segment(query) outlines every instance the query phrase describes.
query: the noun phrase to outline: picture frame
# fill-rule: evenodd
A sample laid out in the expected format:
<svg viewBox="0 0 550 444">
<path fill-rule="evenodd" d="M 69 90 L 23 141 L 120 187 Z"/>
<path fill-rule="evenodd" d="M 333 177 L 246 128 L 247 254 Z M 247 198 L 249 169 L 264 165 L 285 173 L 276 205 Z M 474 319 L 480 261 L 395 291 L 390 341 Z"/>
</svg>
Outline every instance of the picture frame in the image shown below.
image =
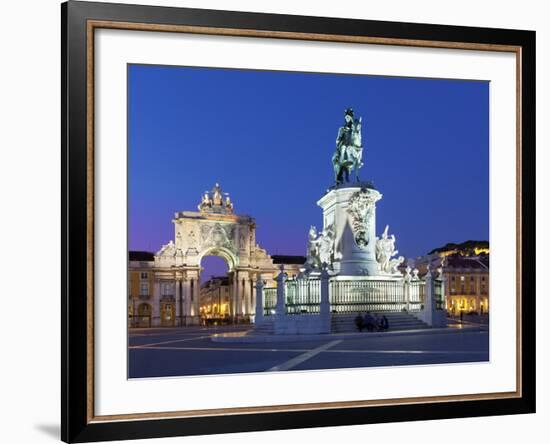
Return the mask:
<svg viewBox="0 0 550 444">
<path fill-rule="evenodd" d="M 62 39 L 62 127 L 62 296 L 62 389 L 61 434 L 64 442 L 83 442 L 270 430 L 527 413 L 535 413 L 535 98 L 535 32 L 527 31 L 283 15 L 69 1 L 61 5 Z M 94 293 L 99 277 L 94 274 L 96 186 L 101 177 L 94 168 L 95 162 L 96 118 L 94 77 L 96 50 L 93 37 L 99 29 L 139 32 L 145 38 L 153 32 L 281 40 L 291 42 L 320 42 L 447 50 L 468 50 L 492 53 L 509 53 L 515 55 L 516 65 L 516 140 L 516 195 L 510 198 L 516 203 L 515 256 L 509 259 L 515 264 L 516 340 L 516 391 L 366 400 L 342 400 L 327 402 L 153 412 L 142 411 L 131 414 L 96 415 L 96 354 Z"/>
</svg>

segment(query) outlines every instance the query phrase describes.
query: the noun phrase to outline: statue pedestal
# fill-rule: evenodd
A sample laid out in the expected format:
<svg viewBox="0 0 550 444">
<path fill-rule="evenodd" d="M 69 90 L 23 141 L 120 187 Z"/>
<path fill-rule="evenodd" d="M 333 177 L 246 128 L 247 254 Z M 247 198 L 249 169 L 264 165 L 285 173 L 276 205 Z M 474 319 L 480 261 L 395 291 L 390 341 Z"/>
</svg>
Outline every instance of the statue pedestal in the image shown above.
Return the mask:
<svg viewBox="0 0 550 444">
<path fill-rule="evenodd" d="M 376 189 L 363 184 L 349 184 L 330 189 L 317 203 L 323 210 L 323 224 L 324 230 L 332 229 L 334 236 L 334 255 L 332 267 L 334 275 L 351 276 L 375 276 L 380 274 L 375 254 L 376 242 L 376 203 L 383 196 Z"/>
</svg>

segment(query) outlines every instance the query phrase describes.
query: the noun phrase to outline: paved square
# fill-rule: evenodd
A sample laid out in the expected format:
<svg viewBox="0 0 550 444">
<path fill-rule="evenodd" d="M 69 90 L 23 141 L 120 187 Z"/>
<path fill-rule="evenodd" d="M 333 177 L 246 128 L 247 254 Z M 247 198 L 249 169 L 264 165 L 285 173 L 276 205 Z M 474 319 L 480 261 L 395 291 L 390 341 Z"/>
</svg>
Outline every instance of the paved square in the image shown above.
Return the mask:
<svg viewBox="0 0 550 444">
<path fill-rule="evenodd" d="M 136 329 L 129 332 L 129 378 L 223 374 L 240 373 L 348 368 L 471 362 L 489 361 L 489 335 L 487 329 L 480 331 L 459 331 L 451 333 L 412 334 L 404 336 L 371 336 L 367 333 L 354 339 L 338 339 L 330 334 L 326 340 L 308 341 L 286 341 L 263 343 L 213 343 L 210 338 L 213 334 L 235 331 L 245 331 L 251 327 L 195 327 L 164 329 Z"/>
</svg>

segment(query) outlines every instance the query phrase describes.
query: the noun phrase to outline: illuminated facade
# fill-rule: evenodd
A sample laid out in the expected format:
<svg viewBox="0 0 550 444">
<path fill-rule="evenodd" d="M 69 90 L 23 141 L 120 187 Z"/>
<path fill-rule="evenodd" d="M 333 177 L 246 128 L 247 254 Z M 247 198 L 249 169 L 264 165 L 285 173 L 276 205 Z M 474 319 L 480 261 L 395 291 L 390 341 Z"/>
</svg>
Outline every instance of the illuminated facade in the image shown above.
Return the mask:
<svg viewBox="0 0 550 444">
<path fill-rule="evenodd" d="M 129 255 L 128 286 L 129 291 L 128 298 L 128 308 L 129 324 L 132 326 L 146 327 L 151 326 L 152 308 L 152 296 L 154 288 L 154 274 L 153 270 L 154 258 L 154 254 L 149 252 L 139 251 L 132 251 Z"/>
<path fill-rule="evenodd" d="M 230 292 L 231 288 L 229 278 L 228 276 L 216 276 L 218 277 L 213 277 L 201 285 L 200 294 L 200 310 L 201 316 L 205 319 L 224 319 L 228 318 L 230 313 L 229 306 L 231 298 Z"/>
<path fill-rule="evenodd" d="M 444 274 L 446 279 L 447 285 L 446 309 L 452 314 L 459 314 L 459 312 L 485 314 L 489 312 L 489 256 L 484 255 L 482 256 L 467 257 L 455 256 L 448 256 L 444 268 Z"/>
<path fill-rule="evenodd" d="M 253 320 L 256 306 L 254 286 L 258 278 L 273 287 L 279 264 L 284 264 L 286 273 L 297 275 L 306 258 L 301 256 L 271 256 L 255 242 L 256 224 L 252 217 L 234 214 L 232 203 L 227 193 L 223 193 L 217 183 L 212 190 L 203 194 L 197 211 L 184 211 L 175 213 L 173 220 L 175 236 L 156 253 L 133 251 L 129 252 L 128 289 L 128 305 L 129 325 L 139 327 L 169 327 L 187 325 L 199 325 L 206 316 L 206 307 L 214 305 L 202 303 L 201 288 L 202 257 L 218 256 L 226 261 L 229 271 L 227 277 L 227 300 L 223 315 L 236 322 Z"/>
<path fill-rule="evenodd" d="M 467 256 L 457 253 L 451 255 L 442 252 L 429 255 L 415 260 L 415 264 L 421 275 L 425 273 L 428 263 L 431 269 L 442 267 L 446 283 L 445 290 L 446 309 L 450 314 L 457 315 L 461 312 L 468 313 L 487 314 L 489 310 L 489 254 L 484 254 Z"/>
<path fill-rule="evenodd" d="M 128 287 L 129 291 L 128 307 L 129 325 L 133 327 L 150 327 L 154 326 L 171 327 L 186 325 L 184 315 L 178 312 L 176 308 L 182 306 L 181 300 L 179 305 L 174 296 L 177 283 L 166 279 L 166 272 L 155 268 L 155 256 L 152 252 L 138 251 L 129 251 Z M 234 292 L 233 274 L 229 273 L 225 276 L 214 277 L 200 285 L 199 296 L 199 311 L 201 320 L 210 319 L 221 319 L 234 321 L 231 304 L 236 300 Z M 269 273 L 262 274 L 266 286 L 276 287 L 275 279 L 279 271 L 279 265 L 283 265 L 287 274 L 292 278 L 296 277 L 305 261 L 305 256 L 275 255 L 271 257 L 273 265 Z M 251 313 L 247 313 L 238 319 L 245 322 L 250 321 Z M 250 291 L 254 295 L 254 281 L 249 281 Z M 158 313 L 158 318 L 154 320 L 153 313 Z"/>
</svg>

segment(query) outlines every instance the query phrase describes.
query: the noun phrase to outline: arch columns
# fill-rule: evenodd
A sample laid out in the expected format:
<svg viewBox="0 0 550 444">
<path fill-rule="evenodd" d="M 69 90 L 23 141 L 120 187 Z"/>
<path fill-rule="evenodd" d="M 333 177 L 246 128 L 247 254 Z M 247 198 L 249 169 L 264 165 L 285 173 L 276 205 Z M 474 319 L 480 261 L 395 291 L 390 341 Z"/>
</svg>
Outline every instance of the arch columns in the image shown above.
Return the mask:
<svg viewBox="0 0 550 444">
<path fill-rule="evenodd" d="M 252 321 L 252 319 L 255 313 L 255 278 L 253 273 L 249 273 L 247 283 L 246 282 L 248 295 L 247 298 L 247 314 Z"/>
<path fill-rule="evenodd" d="M 249 302 L 248 302 L 250 286 L 249 288 L 248 283 L 248 272 L 244 271 L 239 273 L 240 277 L 239 281 L 241 292 L 241 309 L 240 313 L 242 318 L 245 318 L 248 313 L 248 308 Z"/>
<path fill-rule="evenodd" d="M 199 302 L 200 280 L 200 272 L 197 268 L 193 270 L 188 270 L 186 274 L 187 274 L 188 290 L 188 313 L 186 325 L 200 325 L 200 309 Z"/>
<path fill-rule="evenodd" d="M 233 306 L 231 309 L 231 313 L 236 321 L 253 314 L 252 291 L 252 274 L 247 270 L 238 270 L 238 269 L 233 272 L 233 283 L 232 287 L 233 291 Z"/>
<path fill-rule="evenodd" d="M 228 313 L 230 318 L 234 320 L 235 314 L 235 308 L 236 306 L 235 301 L 236 289 L 235 291 L 236 279 L 236 273 L 229 271 L 227 274 L 229 278 L 230 285 L 229 286 L 229 299 L 228 297 L 229 304 Z"/>
<path fill-rule="evenodd" d="M 200 272 L 197 266 L 190 268 L 183 268 L 181 279 L 176 279 L 176 300 L 177 314 L 181 313 L 180 321 L 180 325 L 184 326 L 191 325 L 199 325 L 200 321 L 199 304 L 200 278 Z M 178 288 L 179 288 L 178 281 L 181 281 L 181 294 Z"/>
<path fill-rule="evenodd" d="M 243 313 L 245 317 L 249 317 L 253 314 L 252 309 L 252 284 L 251 273 L 246 272 L 244 278 L 242 282 L 244 283 L 243 288 Z"/>
<path fill-rule="evenodd" d="M 152 308 L 151 315 L 151 327 L 161 326 L 160 311 L 160 277 L 155 276 L 154 280 L 153 291 L 153 299 L 151 304 Z"/>
<path fill-rule="evenodd" d="M 191 284 L 189 279 L 186 273 L 186 277 L 183 283 L 184 303 L 184 325 L 191 325 Z"/>
<path fill-rule="evenodd" d="M 236 323 L 242 318 L 242 273 L 236 270 L 234 274 L 235 278 L 234 289 L 235 290 L 234 299 L 235 303 L 234 316 Z"/>
<path fill-rule="evenodd" d="M 181 290 L 182 278 L 178 272 L 174 272 L 174 285 L 175 307 L 175 326 L 179 326 L 183 325 L 182 306 L 182 294 Z"/>
</svg>

